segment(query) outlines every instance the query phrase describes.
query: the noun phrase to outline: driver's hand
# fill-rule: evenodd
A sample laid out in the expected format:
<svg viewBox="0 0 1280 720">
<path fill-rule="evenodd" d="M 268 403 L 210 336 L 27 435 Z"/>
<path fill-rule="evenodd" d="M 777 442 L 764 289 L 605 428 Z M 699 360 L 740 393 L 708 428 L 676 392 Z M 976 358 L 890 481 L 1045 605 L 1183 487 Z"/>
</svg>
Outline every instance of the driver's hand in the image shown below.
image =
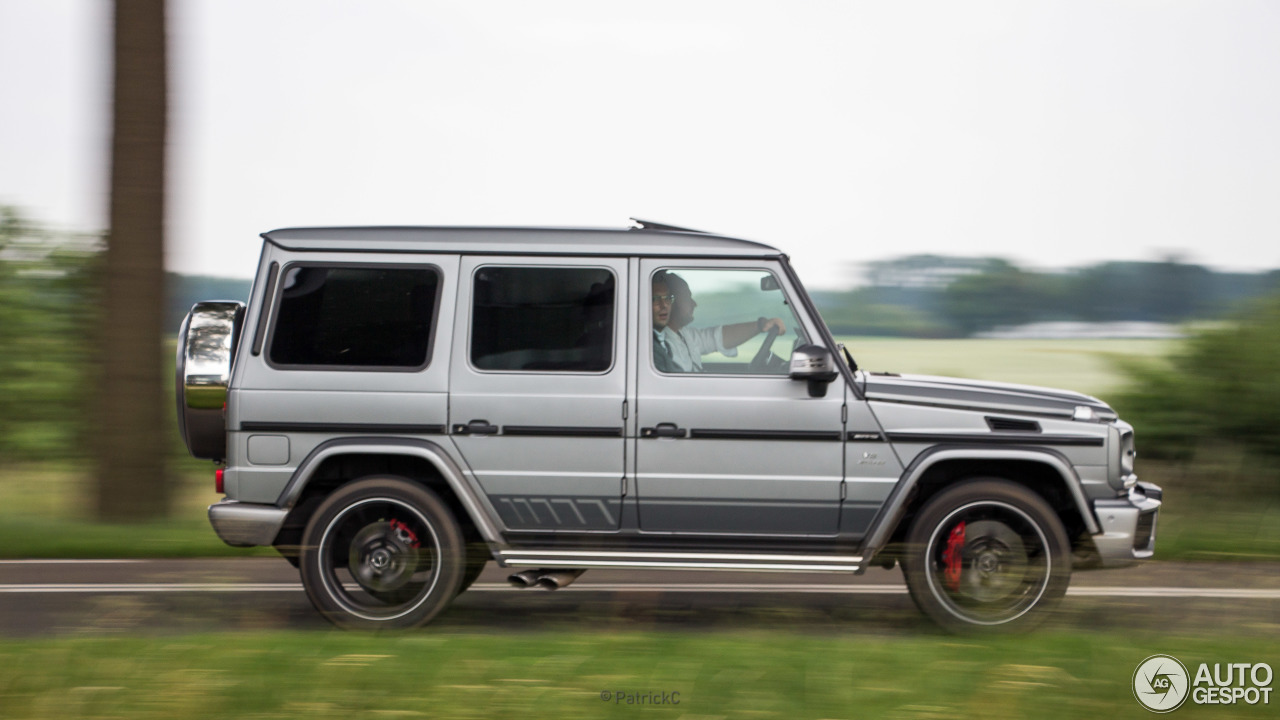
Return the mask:
<svg viewBox="0 0 1280 720">
<path fill-rule="evenodd" d="M 786 326 L 782 319 L 778 318 L 769 318 L 764 321 L 760 328 L 761 332 L 768 333 L 771 329 L 776 328 L 779 335 L 786 334 Z"/>
</svg>

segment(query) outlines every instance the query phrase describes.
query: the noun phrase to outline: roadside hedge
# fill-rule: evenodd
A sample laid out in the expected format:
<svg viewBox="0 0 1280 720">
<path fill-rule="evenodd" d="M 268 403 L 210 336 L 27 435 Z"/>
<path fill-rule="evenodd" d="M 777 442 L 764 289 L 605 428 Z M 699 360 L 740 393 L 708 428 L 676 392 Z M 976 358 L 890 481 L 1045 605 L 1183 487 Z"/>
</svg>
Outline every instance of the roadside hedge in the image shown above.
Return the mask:
<svg viewBox="0 0 1280 720">
<path fill-rule="evenodd" d="M 1223 325 L 1195 331 L 1174 355 L 1161 362 L 1126 359 L 1119 361 L 1130 382 L 1129 389 L 1113 399 L 1122 416 L 1139 428 L 1139 454 L 1187 461 L 1208 446 L 1235 446 L 1254 456 L 1280 460 L 1280 294 L 1258 301 Z"/>
</svg>

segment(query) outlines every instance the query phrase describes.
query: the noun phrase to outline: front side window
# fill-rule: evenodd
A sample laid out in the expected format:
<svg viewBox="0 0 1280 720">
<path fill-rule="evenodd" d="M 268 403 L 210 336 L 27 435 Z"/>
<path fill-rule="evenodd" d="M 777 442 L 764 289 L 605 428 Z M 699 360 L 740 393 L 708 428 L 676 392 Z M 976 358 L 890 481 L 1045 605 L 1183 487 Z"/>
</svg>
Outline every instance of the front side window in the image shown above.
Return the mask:
<svg viewBox="0 0 1280 720">
<path fill-rule="evenodd" d="M 440 279 L 436 269 L 423 267 L 294 266 L 285 269 L 269 355 L 271 363 L 284 367 L 418 369 L 427 365 Z"/>
<path fill-rule="evenodd" d="M 787 375 L 792 348 L 809 341 L 774 274 L 763 270 L 705 269 L 672 267 L 658 270 L 651 277 L 652 316 L 651 320 L 653 365 L 659 372 Z"/>
<path fill-rule="evenodd" d="M 615 309 L 615 282 L 613 272 L 600 268 L 525 267 L 490 267 L 478 268 L 474 280 L 470 355 L 472 365 L 479 370 L 515 371 L 605 372 L 612 365 Z"/>
</svg>

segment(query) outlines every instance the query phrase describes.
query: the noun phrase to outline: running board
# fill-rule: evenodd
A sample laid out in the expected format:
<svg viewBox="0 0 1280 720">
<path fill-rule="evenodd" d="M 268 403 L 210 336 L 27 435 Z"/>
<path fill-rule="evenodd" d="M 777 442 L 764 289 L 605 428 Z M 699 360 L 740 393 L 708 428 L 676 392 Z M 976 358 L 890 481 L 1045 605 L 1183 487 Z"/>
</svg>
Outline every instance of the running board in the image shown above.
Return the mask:
<svg viewBox="0 0 1280 720">
<path fill-rule="evenodd" d="M 858 556 L 713 553 L 541 550 L 501 550 L 494 554 L 501 566 L 585 568 L 633 568 L 805 572 L 860 572 L 864 560 Z"/>
</svg>

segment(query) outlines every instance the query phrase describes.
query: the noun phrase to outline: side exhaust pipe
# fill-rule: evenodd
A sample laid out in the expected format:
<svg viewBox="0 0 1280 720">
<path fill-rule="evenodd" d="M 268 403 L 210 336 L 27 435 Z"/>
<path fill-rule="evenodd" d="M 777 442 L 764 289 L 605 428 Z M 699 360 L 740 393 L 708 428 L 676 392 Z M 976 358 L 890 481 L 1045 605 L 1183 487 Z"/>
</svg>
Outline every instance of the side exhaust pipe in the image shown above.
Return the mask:
<svg viewBox="0 0 1280 720">
<path fill-rule="evenodd" d="M 508 581 L 513 587 L 522 589 L 533 588 L 550 591 L 566 587 L 584 573 L 586 569 L 567 569 L 563 570 L 547 569 L 529 569 L 509 575 Z"/>
<path fill-rule="evenodd" d="M 514 588 L 529 588 L 534 586 L 538 581 L 540 574 L 545 571 L 535 569 L 531 569 L 515 573 L 508 577 L 508 581 Z"/>
<path fill-rule="evenodd" d="M 537 581 L 537 587 L 544 590 L 550 591 L 560 589 L 569 585 L 585 572 L 585 569 L 550 571 L 540 576 Z"/>
</svg>

